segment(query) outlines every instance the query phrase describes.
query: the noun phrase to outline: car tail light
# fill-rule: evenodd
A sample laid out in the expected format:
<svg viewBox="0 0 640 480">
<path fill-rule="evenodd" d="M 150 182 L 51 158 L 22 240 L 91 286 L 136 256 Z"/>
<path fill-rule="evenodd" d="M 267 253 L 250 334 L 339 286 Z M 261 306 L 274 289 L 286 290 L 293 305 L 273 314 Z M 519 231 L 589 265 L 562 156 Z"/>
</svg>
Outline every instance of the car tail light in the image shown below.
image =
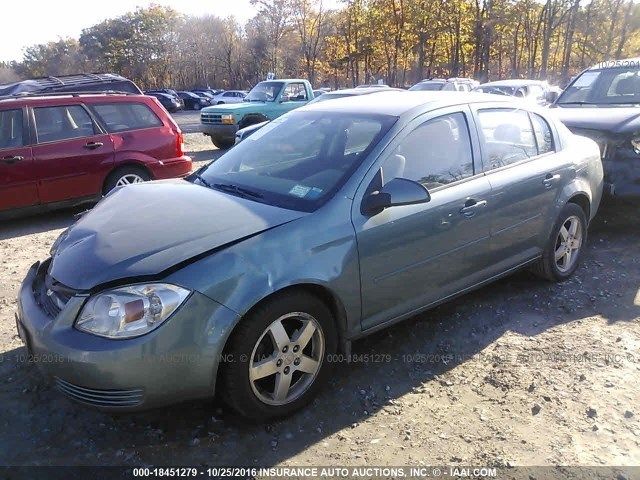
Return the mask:
<svg viewBox="0 0 640 480">
<path fill-rule="evenodd" d="M 184 134 L 179 131 L 178 130 L 176 137 L 176 157 L 180 157 L 184 155 Z"/>
</svg>

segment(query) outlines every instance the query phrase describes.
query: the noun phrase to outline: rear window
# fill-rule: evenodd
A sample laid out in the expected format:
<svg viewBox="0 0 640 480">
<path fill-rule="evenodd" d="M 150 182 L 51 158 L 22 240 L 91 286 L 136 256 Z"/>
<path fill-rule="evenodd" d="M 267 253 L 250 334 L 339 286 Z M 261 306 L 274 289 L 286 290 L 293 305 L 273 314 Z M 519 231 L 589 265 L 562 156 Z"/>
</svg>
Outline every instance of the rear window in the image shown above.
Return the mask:
<svg viewBox="0 0 640 480">
<path fill-rule="evenodd" d="M 23 138 L 23 123 L 22 110 L 18 109 L 16 110 L 12 110 L 0 111 L 0 149 L 20 147 L 24 145 Z"/>
<path fill-rule="evenodd" d="M 101 120 L 107 131 L 111 133 L 162 126 L 162 122 L 156 115 L 147 105 L 139 103 L 113 103 L 109 104 L 101 104 L 93 105 L 93 108 Z"/>
</svg>

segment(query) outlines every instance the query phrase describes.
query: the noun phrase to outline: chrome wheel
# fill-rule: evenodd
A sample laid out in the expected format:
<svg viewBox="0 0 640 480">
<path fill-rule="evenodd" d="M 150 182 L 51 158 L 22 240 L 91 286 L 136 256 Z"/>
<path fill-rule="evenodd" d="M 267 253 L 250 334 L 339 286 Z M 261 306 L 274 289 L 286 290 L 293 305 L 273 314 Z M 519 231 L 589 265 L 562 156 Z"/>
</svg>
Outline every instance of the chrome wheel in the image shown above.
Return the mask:
<svg viewBox="0 0 640 480">
<path fill-rule="evenodd" d="M 140 183 L 144 182 L 144 179 L 140 176 L 136 174 L 130 174 L 132 173 L 124 175 L 123 176 L 119 178 L 115 185 L 117 187 L 123 186 L 136 183 Z"/>
<path fill-rule="evenodd" d="M 571 270 L 578 258 L 579 251 L 582 245 L 583 239 L 582 225 L 580 219 L 574 215 L 568 218 L 563 224 L 559 231 L 555 246 L 555 260 L 556 266 L 560 272 L 564 273 Z"/>
<path fill-rule="evenodd" d="M 249 378 L 252 390 L 259 400 L 270 405 L 282 405 L 290 403 L 301 396 L 313 383 L 319 371 L 324 357 L 325 347 L 324 334 L 318 321 L 311 315 L 301 312 L 292 312 L 280 317 L 268 326 L 254 346 L 249 363 Z"/>
</svg>

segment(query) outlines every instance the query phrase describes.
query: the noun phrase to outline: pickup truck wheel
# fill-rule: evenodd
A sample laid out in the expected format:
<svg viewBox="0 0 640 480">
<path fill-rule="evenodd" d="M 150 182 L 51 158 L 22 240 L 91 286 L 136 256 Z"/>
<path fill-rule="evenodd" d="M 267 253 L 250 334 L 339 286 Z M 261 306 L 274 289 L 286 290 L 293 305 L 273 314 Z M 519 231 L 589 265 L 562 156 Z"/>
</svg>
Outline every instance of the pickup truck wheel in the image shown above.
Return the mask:
<svg viewBox="0 0 640 480">
<path fill-rule="evenodd" d="M 234 140 L 221 139 L 212 137 L 211 136 L 211 140 L 214 145 L 219 149 L 224 150 L 231 148 L 234 144 Z"/>
<path fill-rule="evenodd" d="M 219 391 L 225 403 L 243 416 L 251 419 L 264 420 L 288 415 L 309 403 L 322 384 L 330 378 L 333 356 L 337 350 L 337 334 L 331 311 L 320 299 L 306 292 L 296 291 L 282 294 L 259 306 L 243 318 L 232 334 L 225 349 L 225 358 L 231 359 L 222 365 L 219 387 Z"/>
<path fill-rule="evenodd" d="M 119 168 L 110 174 L 106 181 L 103 189 L 103 193 L 105 195 L 113 189 L 120 186 L 125 186 L 131 184 L 144 182 L 150 180 L 151 178 L 148 172 L 139 167 L 131 166 L 128 166 Z"/>
<path fill-rule="evenodd" d="M 532 267 L 533 272 L 539 276 L 548 280 L 558 282 L 566 280 L 573 275 L 578 266 L 581 254 L 587 239 L 587 222 L 585 213 L 581 207 L 573 203 L 568 203 L 562 210 L 557 219 L 542 257 Z"/>
<path fill-rule="evenodd" d="M 238 128 L 241 129 L 245 128 L 249 126 L 264 122 L 270 120 L 265 115 L 259 114 L 248 114 L 243 117 L 238 124 Z"/>
</svg>

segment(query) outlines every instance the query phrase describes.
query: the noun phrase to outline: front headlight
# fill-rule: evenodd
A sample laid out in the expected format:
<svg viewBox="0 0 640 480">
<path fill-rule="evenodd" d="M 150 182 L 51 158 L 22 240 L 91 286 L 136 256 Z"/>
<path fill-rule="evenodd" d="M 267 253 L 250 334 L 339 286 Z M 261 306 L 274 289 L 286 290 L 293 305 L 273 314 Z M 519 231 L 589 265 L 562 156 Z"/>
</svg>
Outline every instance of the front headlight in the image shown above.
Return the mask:
<svg viewBox="0 0 640 480">
<path fill-rule="evenodd" d="M 99 293 L 89 298 L 75 323 L 76 329 L 107 338 L 128 338 L 143 335 L 157 328 L 173 314 L 189 295 L 189 291 L 175 285 L 158 283 L 125 286 Z"/>
<path fill-rule="evenodd" d="M 230 114 L 225 114 L 221 115 L 221 123 L 224 124 L 228 125 L 232 125 L 235 123 L 234 118 L 234 116 Z"/>
<path fill-rule="evenodd" d="M 640 154 L 640 137 L 636 137 L 631 140 L 631 143 L 636 154 Z"/>
</svg>

